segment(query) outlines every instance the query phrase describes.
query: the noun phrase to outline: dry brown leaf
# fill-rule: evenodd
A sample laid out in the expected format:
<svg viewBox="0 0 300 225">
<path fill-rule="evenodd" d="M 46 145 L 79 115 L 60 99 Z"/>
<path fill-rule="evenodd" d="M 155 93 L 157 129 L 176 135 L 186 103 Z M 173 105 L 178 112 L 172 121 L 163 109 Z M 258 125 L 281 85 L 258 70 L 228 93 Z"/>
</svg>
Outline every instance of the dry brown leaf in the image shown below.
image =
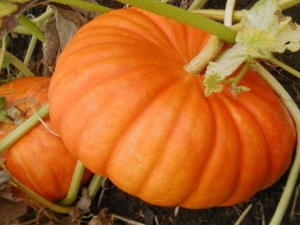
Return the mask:
<svg viewBox="0 0 300 225">
<path fill-rule="evenodd" d="M 14 196 L 15 195 L 9 192 L 0 192 L 0 224 L 11 224 L 11 222 L 15 220 L 21 216 L 26 214 L 27 212 L 27 204 L 25 200 Z"/>
<path fill-rule="evenodd" d="M 51 74 L 55 66 L 55 61 L 56 63 L 57 58 L 66 45 L 72 38 L 77 31 L 82 26 L 90 20 L 100 14 L 94 13 L 89 11 L 73 7 L 72 7 L 66 9 L 55 6 L 51 6 L 54 12 L 54 17 L 46 24 L 44 26 L 46 41 L 45 45 L 43 49 L 44 55 L 43 63 L 49 70 Z M 42 76 L 43 75 L 49 75 L 49 73 L 43 72 Z M 90 2 L 97 3 L 91 0 Z"/>
<path fill-rule="evenodd" d="M 93 218 L 93 219 L 89 221 L 88 225 L 115 225 L 115 221 L 114 223 L 112 216 L 109 213 L 108 209 L 106 208 L 102 208 L 104 209 L 101 209 L 98 215 Z"/>
<path fill-rule="evenodd" d="M 5 184 L 10 180 L 11 176 L 9 172 L 4 170 L 0 171 L 0 190 L 3 190 L 5 188 Z"/>
<path fill-rule="evenodd" d="M 37 1 L 38 0 L 32 0 L 30 1 L 10 1 L 12 7 L 13 6 L 17 6 L 16 9 L 17 10 L 11 10 L 13 11 L 12 13 L 1 18 L 0 19 L 0 39 L 1 39 L 15 27 L 17 26 L 18 22 L 18 17 L 29 8 L 31 8 L 29 7 Z"/>
</svg>

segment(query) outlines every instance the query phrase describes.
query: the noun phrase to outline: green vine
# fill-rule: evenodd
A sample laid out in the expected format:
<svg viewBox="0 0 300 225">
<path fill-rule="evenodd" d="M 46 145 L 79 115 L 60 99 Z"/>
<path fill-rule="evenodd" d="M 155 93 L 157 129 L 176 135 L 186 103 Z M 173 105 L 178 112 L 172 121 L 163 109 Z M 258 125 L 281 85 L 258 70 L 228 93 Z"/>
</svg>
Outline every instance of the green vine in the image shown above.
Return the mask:
<svg viewBox="0 0 300 225">
<path fill-rule="evenodd" d="M 49 104 L 47 104 L 41 108 L 37 113 L 29 118 L 23 123 L 14 130 L 8 135 L 0 141 L 0 155 L 16 142 L 24 135 L 41 121 L 39 120 L 42 119 L 48 116 L 49 112 Z"/>
<path fill-rule="evenodd" d="M 77 197 L 80 187 L 82 178 L 83 178 L 85 170 L 85 166 L 83 165 L 81 161 L 77 161 L 76 167 L 74 172 L 67 196 L 62 200 L 57 203 L 60 205 L 67 206 L 73 204 Z"/>
<path fill-rule="evenodd" d="M 50 0 L 50 2 L 54 2 L 71 6 L 73 6 L 84 9 L 100 13 L 105 13 L 110 11 L 113 10 L 109 8 L 104 6 L 93 3 L 88 2 L 80 0 Z"/>
<path fill-rule="evenodd" d="M 44 42 L 46 41 L 45 35 L 42 32 L 38 26 L 25 16 L 23 15 L 21 15 L 18 20 L 20 24 L 26 28 L 26 29 L 31 31 L 33 35 L 41 41 Z"/>
<path fill-rule="evenodd" d="M 17 57 L 6 51 L 4 53 L 4 58 L 8 58 L 11 64 L 13 65 L 21 72 L 25 75 L 28 76 L 34 76 L 33 72 L 17 58 Z"/>
<path fill-rule="evenodd" d="M 229 43 L 235 43 L 236 31 L 233 30 L 223 25 L 218 22 L 212 20 L 195 14 L 191 12 L 187 11 L 171 5 L 151 0 L 117 0 L 120 2 L 134 6 L 169 18 L 198 28 L 208 32 L 218 37 L 222 40 Z"/>
</svg>

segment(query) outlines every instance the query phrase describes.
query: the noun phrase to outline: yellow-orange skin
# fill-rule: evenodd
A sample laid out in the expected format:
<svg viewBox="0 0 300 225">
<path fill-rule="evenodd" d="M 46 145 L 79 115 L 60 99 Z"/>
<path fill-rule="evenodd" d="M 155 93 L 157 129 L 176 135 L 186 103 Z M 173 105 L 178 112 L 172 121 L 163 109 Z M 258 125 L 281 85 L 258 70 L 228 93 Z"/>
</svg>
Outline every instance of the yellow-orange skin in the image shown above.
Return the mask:
<svg viewBox="0 0 300 225">
<path fill-rule="evenodd" d="M 142 10 L 134 9 L 121 9 L 102 15 L 81 28 L 60 56 L 49 90 L 50 116 L 55 129 L 61 136 L 68 149 L 92 171 L 109 178 L 121 189 L 150 203 L 163 206 L 181 206 L 187 208 L 207 208 L 217 206 L 227 206 L 243 202 L 260 190 L 269 186 L 279 179 L 290 164 L 295 145 L 296 135 L 294 122 L 279 98 L 267 84 L 251 69 L 239 84 L 249 87 L 251 91 L 233 97 L 227 85 L 222 93 L 204 97 L 203 75 L 194 76 L 182 68 L 203 49 L 211 34 Z"/>
<path fill-rule="evenodd" d="M 6 166 L 10 173 L 22 183 L 40 195 L 51 201 L 59 200 L 67 195 L 73 174 L 77 161 L 66 148 L 60 137 L 51 134 L 43 124 L 40 123 L 27 133 L 24 136 L 8 149 L 4 156 Z M 35 103 L 39 103 L 39 108 L 48 103 L 48 90 L 50 77 L 21 77 L 7 84 L 0 86 L 0 95 L 7 97 L 7 106 L 14 105 L 26 113 L 23 117 L 28 118 L 33 114 L 32 109 L 37 110 Z M 12 124 L 1 124 L 0 139 L 6 136 L 18 126 Z M 85 177 L 83 182 L 86 182 L 91 176 L 91 172 L 86 172 Z M 49 117 L 43 120 L 51 129 L 51 122 Z"/>
</svg>

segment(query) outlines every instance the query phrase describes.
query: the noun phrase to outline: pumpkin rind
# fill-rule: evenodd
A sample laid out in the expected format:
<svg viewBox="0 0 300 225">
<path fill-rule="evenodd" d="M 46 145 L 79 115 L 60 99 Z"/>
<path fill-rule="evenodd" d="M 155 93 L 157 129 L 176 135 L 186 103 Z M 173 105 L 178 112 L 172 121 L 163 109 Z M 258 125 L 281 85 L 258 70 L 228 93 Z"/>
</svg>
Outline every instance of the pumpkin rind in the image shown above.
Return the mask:
<svg viewBox="0 0 300 225">
<path fill-rule="evenodd" d="M 22 183 L 40 195 L 51 201 L 59 200 L 67 195 L 77 160 L 70 153 L 66 148 L 61 139 L 50 132 L 42 123 L 37 125 L 7 150 L 4 156 L 6 166 L 9 172 Z M 25 112 L 24 118 L 25 120 L 33 114 L 33 110 L 37 110 L 48 102 L 48 88 L 51 77 L 22 77 L 4 85 L 0 86 L 0 95 L 6 97 L 8 106 L 14 106 Z M 6 136 L 18 126 L 12 124 L 1 124 L 0 139 Z M 91 177 L 91 173 L 87 171 L 84 178 L 83 182 L 86 182 Z M 51 129 L 51 122 L 48 116 L 44 121 Z"/>
<path fill-rule="evenodd" d="M 223 92 L 209 97 L 204 97 L 203 75 L 196 76 L 189 73 L 182 68 L 203 49 L 210 35 L 200 30 L 142 10 L 133 8 L 112 11 L 97 18 L 81 28 L 60 56 L 49 88 L 50 115 L 54 128 L 61 136 L 68 149 L 92 171 L 109 178 L 121 189 L 150 203 L 165 206 L 177 205 L 188 208 L 204 208 L 237 204 L 250 198 L 258 191 L 271 185 L 284 173 L 290 163 L 295 145 L 296 135 L 294 122 L 279 98 L 274 92 L 254 71 L 250 70 L 240 84 L 248 87 L 252 90 L 234 97 L 226 85 Z"/>
</svg>

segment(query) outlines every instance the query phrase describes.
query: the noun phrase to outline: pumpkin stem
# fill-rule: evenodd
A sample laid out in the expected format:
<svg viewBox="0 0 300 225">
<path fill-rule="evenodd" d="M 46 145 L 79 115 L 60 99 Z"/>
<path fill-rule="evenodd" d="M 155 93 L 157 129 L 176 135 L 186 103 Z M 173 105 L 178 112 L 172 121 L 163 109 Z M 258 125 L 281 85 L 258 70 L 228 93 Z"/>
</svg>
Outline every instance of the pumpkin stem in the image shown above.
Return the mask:
<svg viewBox="0 0 300 225">
<path fill-rule="evenodd" d="M 288 109 L 292 116 L 296 125 L 297 131 L 297 142 L 296 153 L 293 164 L 290 171 L 286 185 L 282 194 L 278 205 L 269 225 L 280 225 L 283 217 L 285 213 L 287 207 L 290 201 L 298 176 L 300 169 L 300 113 L 299 109 L 295 103 L 287 92 L 282 86 L 264 67 L 257 63 L 256 62 L 255 67 L 256 71 L 260 74 L 263 79 L 268 83 L 279 96 L 281 96 L 283 102 Z"/>
<path fill-rule="evenodd" d="M 223 43 L 219 38 L 215 36 L 211 36 L 207 42 L 207 43 L 203 50 L 193 59 L 186 65 L 184 67 L 185 70 L 190 73 L 195 75 L 199 75 L 200 72 L 204 69 L 205 69 L 208 63 L 217 56 L 221 48 Z"/>
</svg>

